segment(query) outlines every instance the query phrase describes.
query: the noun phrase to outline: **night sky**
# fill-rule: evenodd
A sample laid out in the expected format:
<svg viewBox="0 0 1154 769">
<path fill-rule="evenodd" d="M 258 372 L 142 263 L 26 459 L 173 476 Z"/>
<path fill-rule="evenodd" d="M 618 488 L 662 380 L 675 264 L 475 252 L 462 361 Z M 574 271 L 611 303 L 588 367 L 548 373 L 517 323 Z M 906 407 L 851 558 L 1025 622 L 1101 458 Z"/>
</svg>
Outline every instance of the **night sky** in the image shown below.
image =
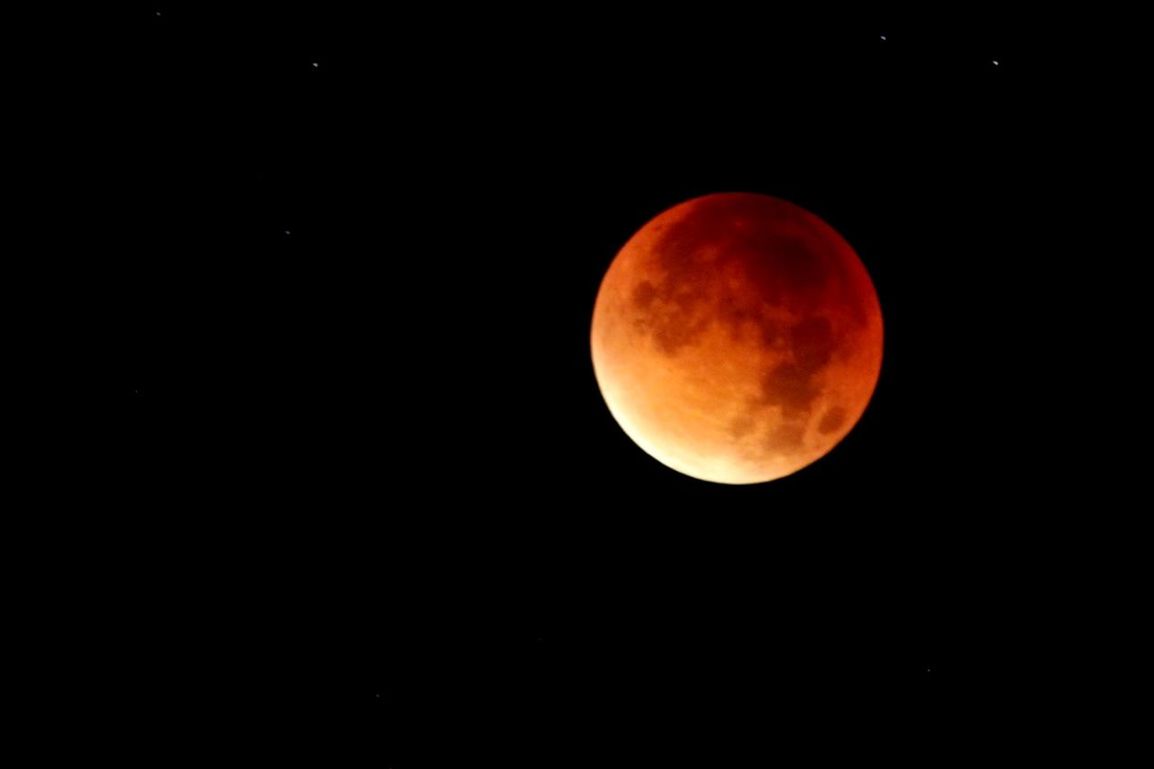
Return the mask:
<svg viewBox="0 0 1154 769">
<path fill-rule="evenodd" d="M 169 2 L 91 13 L 92 30 L 65 105 L 73 131 L 67 269 L 86 312 L 74 332 L 94 350 L 80 370 L 91 460 L 75 483 L 90 501 L 68 514 L 75 556 L 60 610 L 86 631 L 79 653 L 65 634 L 50 642 L 76 667 L 67 680 L 95 712 L 80 738 L 97 749 L 260 758 L 315 753 L 325 766 L 731 767 L 875 757 L 924 767 L 1023 731 L 1071 690 L 1070 641 L 1109 609 L 1085 587 L 1111 558 L 1099 522 L 1128 508 L 1077 481 L 1105 471 L 1109 439 L 1096 433 L 1136 380 L 1103 385 L 1099 371 L 1132 349 L 1109 329 L 1133 308 L 1108 285 L 1133 282 L 1112 241 L 1126 198 L 1096 175 L 1132 165 L 1120 141 L 1130 122 L 1096 119 L 1129 85 L 1084 69 L 1074 20 L 1060 34 L 989 13 L 943 19 L 862 12 L 816 18 L 707 3 L 702 10 L 604 11 L 573 5 L 524 9 L 248 4 L 248 11 Z M 856 248 L 877 286 L 887 331 L 877 394 L 856 430 L 824 460 L 779 482 L 730 488 L 681 477 L 642 453 L 612 421 L 593 378 L 587 337 L 599 279 L 628 237 L 657 213 L 690 197 L 729 190 L 781 196 L 822 216 Z"/>
</svg>

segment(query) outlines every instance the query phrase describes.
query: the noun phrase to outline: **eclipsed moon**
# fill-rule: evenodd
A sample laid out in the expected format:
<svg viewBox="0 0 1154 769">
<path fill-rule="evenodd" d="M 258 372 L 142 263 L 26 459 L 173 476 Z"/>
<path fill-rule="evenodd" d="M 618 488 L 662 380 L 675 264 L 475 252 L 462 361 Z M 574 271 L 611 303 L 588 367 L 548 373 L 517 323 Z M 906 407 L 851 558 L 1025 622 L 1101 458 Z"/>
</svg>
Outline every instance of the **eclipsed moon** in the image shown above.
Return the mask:
<svg viewBox="0 0 1154 769">
<path fill-rule="evenodd" d="M 762 194 L 712 194 L 676 205 L 647 223 L 622 248 L 603 279 L 594 308 L 591 337 L 594 372 L 608 409 L 629 437 L 651 456 L 673 469 L 698 479 L 729 484 L 759 483 L 787 476 L 823 457 L 849 433 L 865 411 L 879 378 L 884 332 L 877 294 L 863 263 L 849 244 L 822 219 L 789 202 Z"/>
</svg>

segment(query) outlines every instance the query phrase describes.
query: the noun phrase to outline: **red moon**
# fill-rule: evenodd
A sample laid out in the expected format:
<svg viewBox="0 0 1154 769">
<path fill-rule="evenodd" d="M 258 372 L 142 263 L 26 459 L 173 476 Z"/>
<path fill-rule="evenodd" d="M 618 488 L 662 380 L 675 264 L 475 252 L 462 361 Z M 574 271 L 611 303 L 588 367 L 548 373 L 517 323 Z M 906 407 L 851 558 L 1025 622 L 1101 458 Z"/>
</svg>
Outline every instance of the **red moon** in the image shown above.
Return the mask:
<svg viewBox="0 0 1154 769">
<path fill-rule="evenodd" d="M 822 219 L 787 201 L 763 195 L 736 193 L 703 196 L 677 205 L 648 222 L 621 249 L 605 275 L 596 300 L 591 331 L 592 360 L 597 381 L 611 414 L 631 439 L 656 460 L 688 476 L 717 483 L 748 484 L 776 480 L 802 469 L 831 451 L 859 421 L 875 389 L 882 361 L 883 331 L 879 300 L 867 270 L 851 246 Z"/>
</svg>

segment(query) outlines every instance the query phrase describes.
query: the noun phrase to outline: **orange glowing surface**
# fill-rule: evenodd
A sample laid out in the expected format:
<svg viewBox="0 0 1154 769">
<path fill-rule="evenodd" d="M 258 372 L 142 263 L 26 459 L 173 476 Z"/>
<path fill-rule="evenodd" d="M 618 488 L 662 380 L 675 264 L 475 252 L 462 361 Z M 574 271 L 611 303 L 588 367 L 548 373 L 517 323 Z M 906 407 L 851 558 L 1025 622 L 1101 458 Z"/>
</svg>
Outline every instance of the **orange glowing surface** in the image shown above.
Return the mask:
<svg viewBox="0 0 1154 769">
<path fill-rule="evenodd" d="M 820 218 L 784 200 L 753 194 L 719 194 L 697 198 L 671 208 L 650 221 L 625 244 L 606 273 L 596 301 L 591 332 L 592 357 L 598 384 L 612 415 L 632 440 L 656 460 L 686 475 L 723 484 L 761 483 L 791 474 L 824 456 L 849 433 L 865 411 L 879 378 L 884 333 L 877 293 L 863 264 L 849 244 Z"/>
</svg>

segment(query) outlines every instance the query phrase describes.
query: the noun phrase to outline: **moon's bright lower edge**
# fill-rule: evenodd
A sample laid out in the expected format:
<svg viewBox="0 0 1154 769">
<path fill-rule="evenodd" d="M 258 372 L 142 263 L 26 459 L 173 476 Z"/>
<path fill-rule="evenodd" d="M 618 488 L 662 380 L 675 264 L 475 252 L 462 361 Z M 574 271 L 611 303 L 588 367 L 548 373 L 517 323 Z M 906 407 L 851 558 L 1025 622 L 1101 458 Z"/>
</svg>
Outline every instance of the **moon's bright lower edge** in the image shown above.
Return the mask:
<svg viewBox="0 0 1154 769">
<path fill-rule="evenodd" d="M 883 328 L 878 296 L 864 265 L 851 246 L 826 222 L 792 203 L 765 195 L 730 193 L 695 198 L 665 211 L 643 226 L 621 249 L 603 279 L 595 305 L 590 337 L 595 376 L 612 417 L 642 450 L 665 465 L 688 476 L 717 483 L 748 484 L 774 480 L 796 472 L 830 452 L 862 417 L 876 386 L 882 361 Z"/>
</svg>

